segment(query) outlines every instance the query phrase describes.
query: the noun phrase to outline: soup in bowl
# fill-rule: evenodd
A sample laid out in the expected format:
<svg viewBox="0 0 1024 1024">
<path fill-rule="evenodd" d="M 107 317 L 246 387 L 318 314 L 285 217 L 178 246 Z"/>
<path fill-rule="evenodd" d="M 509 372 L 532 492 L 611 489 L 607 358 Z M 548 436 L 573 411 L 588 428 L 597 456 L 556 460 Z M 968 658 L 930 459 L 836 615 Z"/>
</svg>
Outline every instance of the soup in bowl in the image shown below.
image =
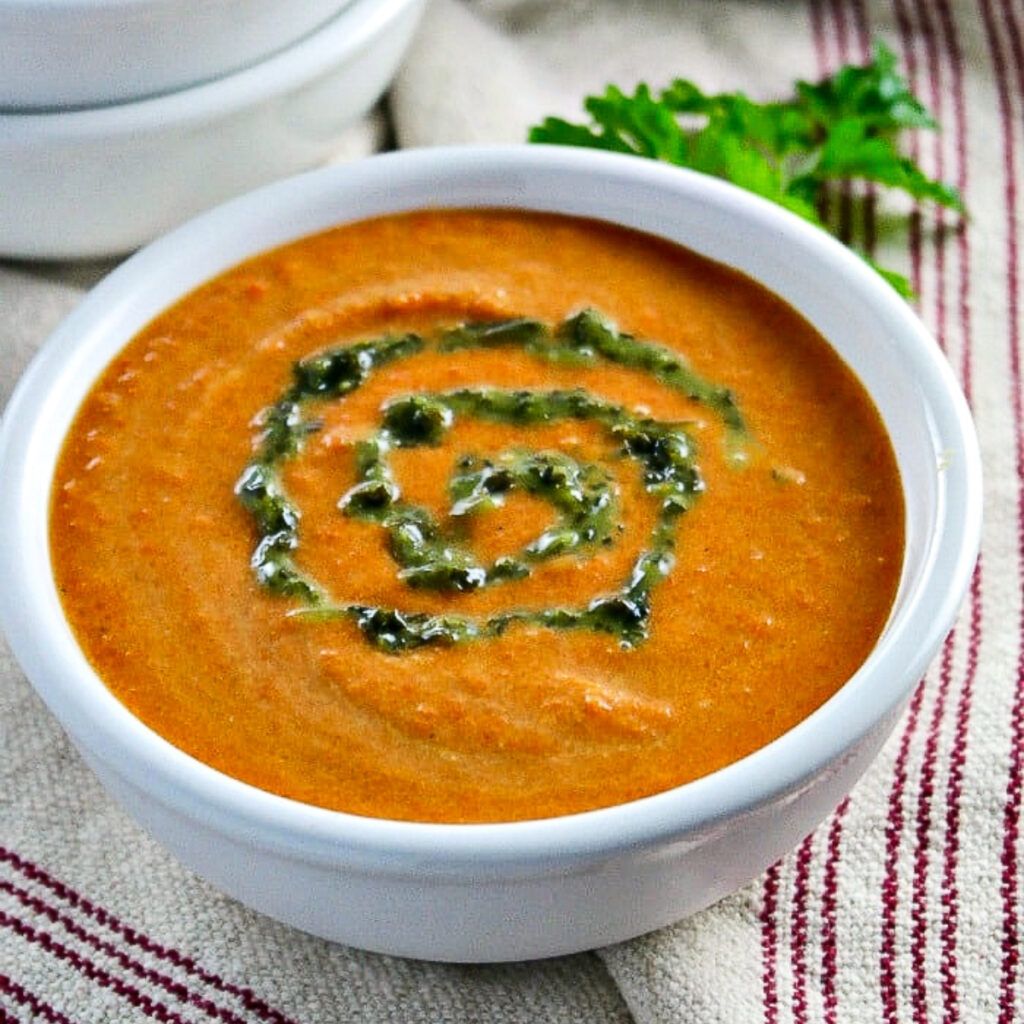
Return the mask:
<svg viewBox="0 0 1024 1024">
<path fill-rule="evenodd" d="M 5 413 L 2 456 L 9 579 L 2 620 L 25 671 L 112 794 L 189 866 L 244 902 L 314 933 L 367 948 L 436 959 L 491 960 L 551 955 L 617 941 L 689 914 L 749 880 L 827 815 L 871 760 L 952 623 L 976 556 L 980 515 L 979 457 L 966 406 L 938 349 L 899 297 L 841 245 L 783 212 L 717 181 L 622 156 L 523 147 L 400 153 L 283 182 L 205 215 L 133 257 L 93 292 L 40 353 Z"/>
</svg>

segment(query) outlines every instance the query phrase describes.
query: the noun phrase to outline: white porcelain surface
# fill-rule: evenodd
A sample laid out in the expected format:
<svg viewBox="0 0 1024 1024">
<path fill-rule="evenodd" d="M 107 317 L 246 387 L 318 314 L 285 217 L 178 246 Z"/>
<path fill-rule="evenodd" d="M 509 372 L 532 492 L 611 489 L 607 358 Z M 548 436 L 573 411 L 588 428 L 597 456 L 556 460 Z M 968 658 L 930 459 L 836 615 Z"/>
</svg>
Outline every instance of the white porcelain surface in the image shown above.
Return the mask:
<svg viewBox="0 0 1024 1024">
<path fill-rule="evenodd" d="M 29 678 L 112 794 L 184 862 L 228 893 L 286 922 L 328 938 L 384 952 L 446 960 L 502 960 L 553 955 L 618 941 L 688 915 L 750 880 L 822 820 L 869 764 L 950 627 L 969 580 L 979 543 L 981 508 L 980 458 L 967 406 L 939 349 L 904 303 L 872 271 L 831 238 L 771 205 L 717 181 L 635 158 L 583 151 L 526 147 L 408 151 L 304 175 L 242 198 L 192 222 L 133 257 L 94 290 L 49 341 L 16 390 L 0 428 L 0 579 L 0 622 Z M 93 674 L 66 627 L 50 571 L 46 532 L 49 483 L 63 436 L 91 381 L 117 350 L 159 310 L 208 277 L 251 254 L 336 223 L 428 205 L 509 206 L 599 216 L 669 238 L 743 270 L 785 297 L 824 333 L 870 389 L 888 425 L 905 483 L 908 524 L 906 565 L 890 624 L 867 663 L 832 700 L 780 739 L 734 765 L 680 788 L 632 803 L 563 818 L 496 825 L 430 825 L 365 819 L 286 801 L 225 777 L 169 746 L 128 714 Z"/>
<path fill-rule="evenodd" d="M 314 166 L 329 158 L 344 129 L 370 108 L 389 84 L 411 40 L 426 0 L 352 0 L 335 19 L 297 44 L 250 68 L 199 86 L 137 102 L 76 111 L 32 114 L 0 113 L 0 256 L 42 259 L 63 259 L 112 255 L 130 251 L 199 212 L 242 192 Z"/>
<path fill-rule="evenodd" d="M 0 109 L 15 110 L 90 106 L 132 100 L 176 89 L 239 70 L 291 44 L 333 17 L 349 0 L 0 0 Z"/>
</svg>

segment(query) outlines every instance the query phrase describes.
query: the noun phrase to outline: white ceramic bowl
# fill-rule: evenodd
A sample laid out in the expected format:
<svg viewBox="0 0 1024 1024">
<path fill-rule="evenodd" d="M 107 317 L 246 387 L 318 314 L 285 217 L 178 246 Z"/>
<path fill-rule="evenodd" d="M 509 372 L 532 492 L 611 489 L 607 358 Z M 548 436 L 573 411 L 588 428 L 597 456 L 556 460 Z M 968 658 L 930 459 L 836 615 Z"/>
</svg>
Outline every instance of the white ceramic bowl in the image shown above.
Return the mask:
<svg viewBox="0 0 1024 1024">
<path fill-rule="evenodd" d="M 294 45 L 249 68 L 206 83 L 142 101 L 65 112 L 0 114 L 0 256 L 60 260 L 128 252 L 204 209 L 275 179 L 309 168 L 329 158 L 344 129 L 369 109 L 389 84 L 413 35 L 426 0 L 351 0 L 336 18 Z"/>
<path fill-rule="evenodd" d="M 981 511 L 980 459 L 968 409 L 942 354 L 904 302 L 841 244 L 774 206 L 719 181 L 639 159 L 580 150 L 525 147 L 409 151 L 316 172 L 268 187 L 205 215 L 137 254 L 97 287 L 48 342 L 17 388 L 0 429 L 0 621 L 25 672 L 110 792 L 183 862 L 229 894 L 281 920 L 322 936 L 374 950 L 436 959 L 485 961 L 546 956 L 613 943 L 688 915 L 753 878 L 827 816 L 870 763 L 953 622 L 977 554 Z M 154 315 L 193 287 L 251 254 L 335 224 L 382 213 L 435 205 L 516 207 L 597 216 L 668 238 L 742 270 L 787 299 L 827 337 L 868 387 L 888 426 L 903 478 L 908 516 L 905 566 L 891 621 L 867 662 L 834 698 L 778 740 L 729 767 L 671 791 L 619 806 L 549 820 L 487 825 L 422 824 L 361 818 L 292 802 L 232 780 L 178 751 L 140 724 L 108 692 L 83 657 L 63 617 L 48 559 L 47 516 L 51 474 L 74 411 L 106 362 Z"/>
<path fill-rule="evenodd" d="M 19 110 L 87 106 L 128 101 L 180 88 L 241 69 L 291 44 L 331 18 L 348 0 L 0 0 L 0 109 Z"/>
</svg>

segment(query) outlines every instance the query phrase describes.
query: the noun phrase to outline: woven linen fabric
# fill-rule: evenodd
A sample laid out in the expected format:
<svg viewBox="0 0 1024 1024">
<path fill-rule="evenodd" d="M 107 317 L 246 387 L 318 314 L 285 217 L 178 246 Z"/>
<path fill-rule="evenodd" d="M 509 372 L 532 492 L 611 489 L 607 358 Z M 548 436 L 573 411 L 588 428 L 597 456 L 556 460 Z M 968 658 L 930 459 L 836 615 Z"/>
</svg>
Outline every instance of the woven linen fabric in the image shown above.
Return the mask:
<svg viewBox="0 0 1024 1024">
<path fill-rule="evenodd" d="M 920 315 L 945 352 L 972 405 L 983 449 L 986 497 L 982 552 L 962 614 L 879 758 L 845 801 L 800 846 L 743 890 L 687 921 L 610 949 L 540 963 L 456 968 L 375 956 L 316 940 L 250 912 L 193 877 L 146 837 L 102 792 L 0 644 L 0 1021 L 108 1022 L 561 1021 L 711 1024 L 967 1024 L 1024 1020 L 1020 933 L 1022 917 L 1021 803 L 1024 791 L 1024 406 L 1021 365 L 1024 229 L 1024 4 L 1015 0 L 434 0 L 386 105 L 387 137 L 399 146 L 523 141 L 528 126 L 548 114 L 579 117 L 582 97 L 614 82 L 629 91 L 641 79 L 656 88 L 682 75 L 710 90 L 742 90 L 759 99 L 787 93 L 794 78 L 815 79 L 846 62 L 867 60 L 874 40 L 884 40 L 943 129 L 908 140 L 925 170 L 960 187 L 971 215 L 966 219 L 881 194 L 840 198 L 832 212 L 835 229 L 911 278 Z M 0 268 L 0 404 L 35 348 L 108 265 L 6 265 Z M 381 133 L 363 127 L 339 158 L 351 159 L 382 145 Z"/>
</svg>

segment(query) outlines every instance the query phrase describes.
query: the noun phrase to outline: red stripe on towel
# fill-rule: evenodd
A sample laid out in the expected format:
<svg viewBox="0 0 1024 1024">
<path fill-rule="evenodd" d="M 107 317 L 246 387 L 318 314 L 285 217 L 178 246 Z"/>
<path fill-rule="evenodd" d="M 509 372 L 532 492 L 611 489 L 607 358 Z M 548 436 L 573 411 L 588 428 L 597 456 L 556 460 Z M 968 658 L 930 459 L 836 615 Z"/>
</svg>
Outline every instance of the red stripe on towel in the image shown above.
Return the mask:
<svg viewBox="0 0 1024 1024">
<path fill-rule="evenodd" d="M 0 992 L 19 1005 L 24 1007 L 36 1017 L 51 1024 L 75 1024 L 72 1020 L 23 986 L 4 974 L 0 973 Z M 17 1022 L 15 1018 L 5 1015 L 4 1024 L 9 1020 Z"/>
<path fill-rule="evenodd" d="M 258 997 L 251 989 L 230 983 L 216 973 L 204 968 L 194 959 L 173 948 L 160 944 L 145 934 L 123 923 L 108 910 L 92 902 L 32 862 L 0 846 L 0 864 L 7 864 L 27 879 L 45 888 L 61 901 L 117 935 L 130 947 L 169 964 L 217 991 L 237 998 L 244 1009 L 262 1021 L 272 1024 L 298 1024 Z"/>
<path fill-rule="evenodd" d="M 24 940 L 37 945 L 46 952 L 65 963 L 101 987 L 112 991 L 149 1016 L 166 1024 L 188 1024 L 188 1020 L 158 1000 L 147 995 L 128 982 L 112 974 L 98 965 L 93 961 L 54 939 L 50 934 L 4 911 L 0 911 L 0 927 L 8 928 Z"/>
<path fill-rule="evenodd" d="M 777 862 L 768 869 L 764 877 L 762 903 L 759 919 L 761 927 L 762 972 L 762 984 L 764 1015 L 764 1024 L 776 1024 L 778 1017 L 778 995 L 776 982 L 778 937 L 776 917 L 780 864 Z"/>
<path fill-rule="evenodd" d="M 914 34 L 905 5 L 899 0 L 895 0 L 893 7 L 902 47 L 902 63 L 908 83 L 912 91 L 916 94 L 918 90 L 918 64 L 913 42 Z M 920 210 L 916 205 L 909 216 L 909 250 L 911 269 L 909 277 L 914 293 L 920 297 L 922 289 L 922 235 Z M 911 135 L 909 141 L 909 150 L 913 159 L 918 160 L 918 142 L 916 136 Z"/>
<path fill-rule="evenodd" d="M 940 971 L 944 1024 L 956 1024 L 960 1019 L 958 989 L 957 939 L 959 923 L 959 891 L 957 877 L 959 850 L 960 806 L 963 790 L 963 777 L 966 758 L 967 736 L 974 681 L 976 677 L 981 634 L 981 567 L 980 560 L 972 578 L 970 597 L 970 615 L 966 673 L 956 712 L 953 743 L 950 755 L 946 791 L 945 835 L 941 888 Z"/>
<path fill-rule="evenodd" d="M 952 660 L 956 634 L 951 633 L 943 645 L 939 673 L 939 683 L 926 737 L 920 776 L 914 827 L 913 877 L 911 895 L 911 931 L 910 944 L 911 966 L 911 1006 L 915 1024 L 928 1024 L 927 987 L 926 983 L 927 973 L 928 915 L 927 892 L 930 840 L 933 817 L 932 807 L 935 791 L 936 764 L 941 725 L 943 720 L 952 678 Z"/>
<path fill-rule="evenodd" d="M 904 795 L 907 779 L 907 764 L 911 742 L 916 729 L 924 694 L 925 686 L 923 680 L 916 688 L 911 700 L 893 771 L 885 833 L 886 849 L 882 887 L 882 921 L 879 960 L 879 979 L 882 1019 L 888 1024 L 898 1021 L 898 1007 L 896 923 L 899 900 L 898 867 L 905 819 Z"/>
<path fill-rule="evenodd" d="M 817 77 L 821 77 L 827 72 L 828 60 L 825 50 L 824 17 L 822 10 L 822 0 L 808 0 L 808 16 L 816 63 Z"/>
<path fill-rule="evenodd" d="M 834 812 L 828 829 L 826 858 L 824 865 L 822 892 L 821 981 L 825 1024 L 838 1024 L 838 1001 L 836 987 L 836 979 L 838 964 L 838 928 L 837 917 L 839 882 L 838 870 L 841 857 L 841 845 L 843 822 L 850 804 L 850 798 L 846 797 Z"/>
<path fill-rule="evenodd" d="M 807 907 L 810 891 L 810 868 L 813 856 L 813 835 L 808 835 L 800 845 L 797 852 L 790 934 L 790 947 L 793 978 L 792 1011 L 795 1024 L 807 1024 L 808 1016 L 806 958 L 806 946 L 808 935 L 808 914 Z"/>
<path fill-rule="evenodd" d="M 192 991 L 185 985 L 160 972 L 147 967 L 108 941 L 82 927 L 68 915 L 25 890 L 6 881 L 0 880 L 0 892 L 5 892 L 14 898 L 25 908 L 54 924 L 62 926 L 66 932 L 95 951 L 115 960 L 120 967 L 142 980 L 161 988 L 173 997 L 200 1010 L 212 1018 L 223 1021 L 227 1024 L 246 1024 L 245 1018 Z"/>
<path fill-rule="evenodd" d="M 955 714 L 946 780 L 943 856 L 941 886 L 940 959 L 939 963 L 944 1024 L 958 1024 L 960 1014 L 957 982 L 958 972 L 957 944 L 959 920 L 959 890 L 957 880 L 959 849 L 960 810 L 970 714 L 982 631 L 982 573 L 980 559 L 972 578 L 970 590 L 966 665 Z M 968 187 L 966 100 L 964 82 L 964 60 L 954 17 L 948 0 L 937 0 L 936 9 L 944 52 L 948 59 L 952 86 L 945 90 L 952 102 L 952 130 L 955 143 L 955 183 L 962 196 L 966 196 Z M 969 403 L 973 398 L 972 347 L 973 334 L 969 303 L 970 257 L 966 221 L 961 220 L 956 233 L 959 272 L 957 282 L 957 313 L 961 344 L 960 379 Z"/>
</svg>

